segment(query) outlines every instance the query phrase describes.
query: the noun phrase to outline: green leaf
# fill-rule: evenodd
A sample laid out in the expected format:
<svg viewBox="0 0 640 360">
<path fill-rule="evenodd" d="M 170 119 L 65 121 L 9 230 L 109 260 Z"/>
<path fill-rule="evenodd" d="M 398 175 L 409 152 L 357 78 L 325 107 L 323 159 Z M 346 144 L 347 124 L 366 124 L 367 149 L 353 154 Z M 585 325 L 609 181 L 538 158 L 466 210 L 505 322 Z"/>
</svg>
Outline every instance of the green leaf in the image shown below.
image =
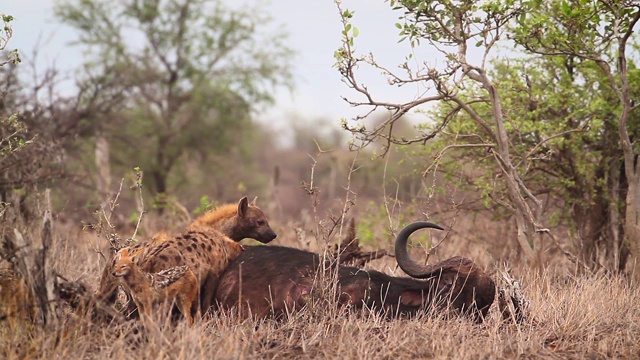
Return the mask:
<svg viewBox="0 0 640 360">
<path fill-rule="evenodd" d="M 570 16 L 572 11 L 571 7 L 569 3 L 565 1 L 562 1 L 561 5 L 562 11 L 566 16 Z"/>
</svg>

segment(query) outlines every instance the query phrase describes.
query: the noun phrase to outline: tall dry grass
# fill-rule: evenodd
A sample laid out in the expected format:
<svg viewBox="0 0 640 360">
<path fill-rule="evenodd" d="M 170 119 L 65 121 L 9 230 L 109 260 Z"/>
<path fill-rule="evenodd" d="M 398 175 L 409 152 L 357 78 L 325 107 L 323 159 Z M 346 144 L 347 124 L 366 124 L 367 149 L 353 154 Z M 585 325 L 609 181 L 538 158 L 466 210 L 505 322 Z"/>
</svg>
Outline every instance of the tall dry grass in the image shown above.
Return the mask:
<svg viewBox="0 0 640 360">
<path fill-rule="evenodd" d="M 521 281 L 525 295 L 530 301 L 530 315 L 522 325 L 504 321 L 494 305 L 488 319 L 481 326 L 463 318 L 450 318 L 427 312 L 415 318 L 390 320 L 371 313 L 338 309 L 332 304 L 329 281 L 306 308 L 279 321 L 241 319 L 232 311 L 218 313 L 214 318 L 203 320 L 189 328 L 184 322 L 174 323 L 160 318 L 156 327 L 145 328 L 135 321 L 119 324 L 96 324 L 69 311 L 60 323 L 45 330 L 32 326 L 26 321 L 11 324 L 7 321 L 0 321 L 0 358 L 7 359 L 257 359 L 287 358 L 304 359 L 333 358 L 364 359 L 516 359 L 563 359 L 640 358 L 640 290 L 630 285 L 624 277 L 604 274 L 575 276 L 569 267 L 537 272 L 512 263 L 512 273 Z M 104 260 L 99 251 L 107 252 L 107 241 L 94 234 L 71 225 L 60 225 L 56 227 L 54 253 L 56 270 L 69 279 L 82 281 L 92 290 L 96 290 Z M 486 249 L 492 245 L 477 246 L 458 242 L 453 234 L 451 241 L 445 242 L 430 261 L 456 254 L 471 256 L 490 272 L 503 265 Z M 274 222 L 280 244 L 299 247 L 293 225 Z M 389 258 L 370 264 L 374 268 L 397 275 L 394 259 Z M 314 250 L 319 251 L 323 240 L 315 240 Z M 313 224 L 307 224 L 304 228 L 313 229 Z"/>
</svg>

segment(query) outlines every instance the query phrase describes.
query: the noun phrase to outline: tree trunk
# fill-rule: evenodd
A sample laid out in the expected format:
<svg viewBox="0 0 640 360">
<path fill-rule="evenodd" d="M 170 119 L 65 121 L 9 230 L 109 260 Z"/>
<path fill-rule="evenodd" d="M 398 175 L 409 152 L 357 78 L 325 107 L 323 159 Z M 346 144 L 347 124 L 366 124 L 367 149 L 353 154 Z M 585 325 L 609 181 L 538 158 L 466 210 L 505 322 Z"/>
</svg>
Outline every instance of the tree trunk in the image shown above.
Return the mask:
<svg viewBox="0 0 640 360">
<path fill-rule="evenodd" d="M 631 88 L 628 79 L 628 68 L 626 56 L 626 42 L 631 34 L 633 26 L 628 31 L 625 36 L 620 39 L 616 63 L 619 80 L 619 86 L 606 66 L 601 65 L 610 79 L 612 88 L 616 89 L 621 103 L 621 112 L 618 127 L 621 145 L 624 157 L 624 164 L 625 174 L 628 186 L 625 204 L 625 236 L 629 243 L 631 254 L 630 271 L 636 281 L 640 283 L 640 155 L 635 154 L 629 133 L 629 119 L 634 108 L 633 101 L 631 97 Z M 640 18 L 640 10 L 635 15 L 631 24 L 635 24 Z"/>
<path fill-rule="evenodd" d="M 610 169 L 610 205 L 608 214 L 609 236 L 612 241 L 613 257 L 613 264 L 612 268 L 619 272 L 624 271 L 629 254 L 629 244 L 624 241 L 624 225 L 620 219 L 623 215 L 624 207 L 621 202 L 621 190 L 623 187 L 621 184 L 621 169 L 621 164 L 616 159 Z"/>
<path fill-rule="evenodd" d="M 38 310 L 36 317 L 36 323 L 42 326 L 51 326 L 56 324 L 57 316 L 55 304 L 55 286 L 54 271 L 52 265 L 50 248 L 51 248 L 53 236 L 52 227 L 52 219 L 50 207 L 50 189 L 46 189 L 45 194 L 45 200 L 46 208 L 44 212 L 40 243 L 37 243 L 34 234 L 30 234 L 28 241 L 17 228 L 14 228 L 14 239 L 13 243 L 8 245 L 16 252 L 14 263 L 21 274 L 30 290 L 32 297 L 36 302 L 35 306 Z"/>
<path fill-rule="evenodd" d="M 152 177 L 155 189 L 155 193 L 153 193 L 153 208 L 161 215 L 163 214 L 166 206 L 167 182 L 167 178 L 168 174 L 163 168 L 159 168 L 152 171 Z"/>
<path fill-rule="evenodd" d="M 640 168 L 640 157 L 636 157 L 634 168 L 627 170 L 627 175 L 633 175 L 628 180 L 628 190 L 626 200 L 625 229 L 625 236 L 629 243 L 631 253 L 629 271 L 633 276 L 636 281 L 640 282 L 640 208 Z"/>
<path fill-rule="evenodd" d="M 103 199 L 102 204 L 103 209 L 109 209 L 109 206 L 107 196 L 111 190 L 110 159 L 110 146 L 109 142 L 102 134 L 98 133 L 95 137 L 96 142 L 95 147 L 96 177 L 96 186 L 99 198 Z"/>
<path fill-rule="evenodd" d="M 162 134 L 159 138 L 158 148 L 156 150 L 155 158 L 156 160 L 150 172 L 154 188 L 152 189 L 151 194 L 153 197 L 153 207 L 159 214 L 163 214 L 166 206 L 167 186 L 167 181 L 175 160 L 176 156 L 168 152 L 167 148 L 170 143 L 171 136 L 167 134 Z"/>
<path fill-rule="evenodd" d="M 518 170 L 514 166 L 511 160 L 509 138 L 503 122 L 503 113 L 499 96 L 496 87 L 486 78 L 484 78 L 484 86 L 489 93 L 493 110 L 493 115 L 497 130 L 496 139 L 498 147 L 497 160 L 504 176 L 507 185 L 509 198 L 513 207 L 516 219 L 517 231 L 517 239 L 524 252 L 526 259 L 534 265 L 541 265 L 543 259 L 540 259 L 541 253 L 534 246 L 539 235 L 536 228 L 540 220 L 539 216 L 540 203 L 527 189 L 523 189 L 523 183 L 519 176 Z M 526 198 L 530 199 L 536 207 L 536 211 L 533 211 Z M 527 190 L 527 194 L 522 194 L 523 190 Z"/>
</svg>

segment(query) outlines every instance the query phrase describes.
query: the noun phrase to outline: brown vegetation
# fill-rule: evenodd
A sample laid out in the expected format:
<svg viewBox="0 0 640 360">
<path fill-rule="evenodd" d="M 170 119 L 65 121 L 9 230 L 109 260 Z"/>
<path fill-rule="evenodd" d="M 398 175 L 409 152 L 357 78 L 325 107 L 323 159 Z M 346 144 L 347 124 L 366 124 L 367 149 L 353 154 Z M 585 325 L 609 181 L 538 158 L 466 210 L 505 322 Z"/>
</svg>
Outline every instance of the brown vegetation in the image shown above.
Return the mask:
<svg viewBox="0 0 640 360">
<path fill-rule="evenodd" d="M 46 331 L 33 328 L 27 332 L 9 331 L 7 321 L 0 322 L 0 357 L 8 359 L 80 358 L 153 358 L 192 359 L 204 356 L 214 358 L 280 359 L 285 358 L 307 359 L 336 357 L 365 359 L 382 358 L 463 358 L 468 359 L 567 358 L 572 359 L 595 358 L 634 358 L 640 351 L 640 309 L 636 306 L 640 299 L 640 290 L 630 285 L 624 278 L 605 274 L 573 276 L 565 276 L 569 262 L 564 267 L 537 274 L 517 265 L 510 271 L 519 280 L 530 303 L 529 318 L 520 325 L 504 320 L 493 304 L 482 326 L 462 318 L 441 316 L 430 310 L 419 312 L 413 317 L 388 321 L 377 313 L 335 306 L 335 298 L 325 294 L 322 285 L 301 311 L 284 315 L 279 321 L 239 319 L 235 311 L 218 311 L 215 317 L 198 322 L 191 327 L 159 322 L 157 332 L 144 331 L 134 322 L 96 323 L 71 311 L 58 327 Z M 84 281 L 90 293 L 94 291 L 102 268 L 92 245 L 96 239 L 92 232 L 78 232 L 67 225 L 56 224 L 53 267 L 70 279 Z M 432 256 L 434 263 L 455 254 L 470 254 L 489 270 L 501 267 L 487 255 L 488 241 L 469 242 L 455 235 L 441 244 Z M 377 269 L 397 277 L 394 258 L 386 257 L 367 263 L 367 269 Z M 298 247 L 292 225 L 275 221 L 276 228 L 291 229 L 279 233 L 278 244 Z M 457 227 L 473 229 L 473 223 L 460 220 Z M 476 230 L 479 237 L 492 235 Z M 308 230 L 313 223 L 301 225 Z"/>
<path fill-rule="evenodd" d="M 32 306 L 33 300 L 29 290 L 23 278 L 14 270 L 13 266 L 10 262 L 2 260 L 0 263 L 0 304 L 3 304 L 0 308 L 0 321 L 7 323 L 8 329 L 15 329 L 19 326 L 24 326 L 31 323 L 35 318 L 35 307 Z"/>
</svg>

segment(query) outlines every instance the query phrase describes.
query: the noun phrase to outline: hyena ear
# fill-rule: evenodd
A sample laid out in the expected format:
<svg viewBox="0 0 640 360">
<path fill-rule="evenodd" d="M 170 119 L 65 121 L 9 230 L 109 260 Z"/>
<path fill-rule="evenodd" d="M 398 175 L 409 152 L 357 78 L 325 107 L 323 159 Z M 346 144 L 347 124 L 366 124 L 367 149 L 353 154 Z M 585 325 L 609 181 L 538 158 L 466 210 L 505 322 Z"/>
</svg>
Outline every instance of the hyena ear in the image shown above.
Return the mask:
<svg viewBox="0 0 640 360">
<path fill-rule="evenodd" d="M 249 205 L 252 206 L 256 207 L 257 205 L 257 199 L 258 197 L 256 196 Z"/>
<path fill-rule="evenodd" d="M 238 216 L 241 218 L 247 217 L 246 216 L 248 208 L 248 200 L 246 196 L 242 198 L 241 198 L 238 205 Z"/>
</svg>

